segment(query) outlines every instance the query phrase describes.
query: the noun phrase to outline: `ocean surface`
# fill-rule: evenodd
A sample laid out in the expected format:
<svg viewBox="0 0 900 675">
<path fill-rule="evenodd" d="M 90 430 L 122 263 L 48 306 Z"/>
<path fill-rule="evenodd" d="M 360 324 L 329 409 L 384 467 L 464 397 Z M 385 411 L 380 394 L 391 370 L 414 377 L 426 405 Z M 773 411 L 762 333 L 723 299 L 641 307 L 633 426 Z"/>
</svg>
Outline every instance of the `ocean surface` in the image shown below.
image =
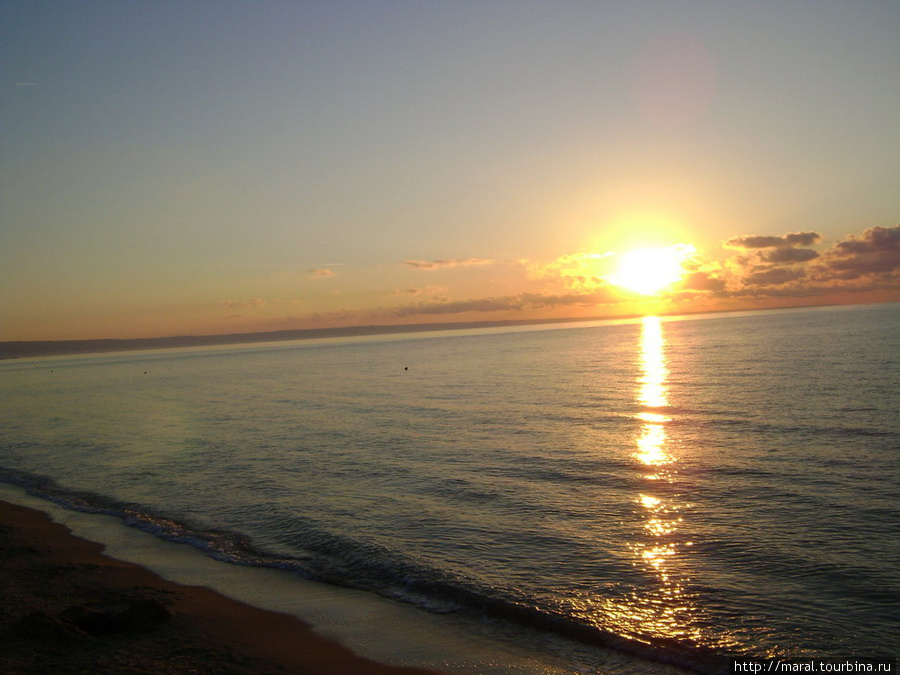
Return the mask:
<svg viewBox="0 0 900 675">
<path fill-rule="evenodd" d="M 633 659 L 670 663 L 699 673 L 720 672 L 725 656 L 802 657 L 897 656 L 900 628 L 900 303 L 608 322 L 15 360 L 0 362 L 0 479 L 67 508 L 114 515 L 130 525 L 196 547 L 219 561 L 255 567 L 275 567 L 309 580 L 360 589 L 436 614 L 462 617 L 508 635 L 553 635 L 554 644 L 576 644 L 583 673 L 586 648 L 612 649 Z"/>
</svg>

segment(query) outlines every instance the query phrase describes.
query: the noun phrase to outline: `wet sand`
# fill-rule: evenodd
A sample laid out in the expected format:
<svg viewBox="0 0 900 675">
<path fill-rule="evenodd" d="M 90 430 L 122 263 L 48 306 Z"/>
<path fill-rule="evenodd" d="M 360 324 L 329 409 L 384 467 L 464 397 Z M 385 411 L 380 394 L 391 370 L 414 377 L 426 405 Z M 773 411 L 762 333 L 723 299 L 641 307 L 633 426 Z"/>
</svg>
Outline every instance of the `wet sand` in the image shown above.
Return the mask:
<svg viewBox="0 0 900 675">
<path fill-rule="evenodd" d="M 102 545 L 79 538 L 41 512 L 0 501 L 0 673 L 267 673 L 393 675 L 423 675 L 436 671 L 385 665 L 361 657 L 337 643 L 321 637 L 296 617 L 260 609 L 230 599 L 206 588 L 174 584 L 141 567 L 102 555 Z"/>
</svg>

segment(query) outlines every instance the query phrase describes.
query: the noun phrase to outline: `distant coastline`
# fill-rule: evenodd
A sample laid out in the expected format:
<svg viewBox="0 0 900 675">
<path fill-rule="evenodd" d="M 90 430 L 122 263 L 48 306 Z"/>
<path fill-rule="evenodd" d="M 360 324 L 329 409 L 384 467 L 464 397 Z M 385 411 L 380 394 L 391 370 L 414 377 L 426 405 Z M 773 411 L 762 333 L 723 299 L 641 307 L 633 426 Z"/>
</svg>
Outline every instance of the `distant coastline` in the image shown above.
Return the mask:
<svg viewBox="0 0 900 675">
<path fill-rule="evenodd" d="M 306 329 L 212 335 L 188 335 L 146 338 L 61 340 L 57 341 L 18 341 L 0 342 L 0 359 L 8 359 L 93 353 L 244 344 L 296 340 L 370 336 L 406 333 L 413 333 L 529 325 L 569 323 L 612 319 L 630 319 L 634 316 L 618 317 L 575 318 L 415 324 L 377 325 Z"/>
<path fill-rule="evenodd" d="M 637 318 L 642 315 L 632 315 L 485 321 L 353 326 L 224 334 L 170 336 L 143 338 L 117 338 L 35 341 L 12 341 L 0 342 L 0 360 L 95 353 L 246 344 L 297 340 L 371 336 L 410 333 L 435 332 L 440 331 L 592 322 L 626 320 Z M 713 311 L 665 313 L 660 316 L 684 316 L 755 311 L 770 311 L 824 308 L 836 305 L 803 305 L 787 307 L 748 309 L 733 309 Z"/>
</svg>

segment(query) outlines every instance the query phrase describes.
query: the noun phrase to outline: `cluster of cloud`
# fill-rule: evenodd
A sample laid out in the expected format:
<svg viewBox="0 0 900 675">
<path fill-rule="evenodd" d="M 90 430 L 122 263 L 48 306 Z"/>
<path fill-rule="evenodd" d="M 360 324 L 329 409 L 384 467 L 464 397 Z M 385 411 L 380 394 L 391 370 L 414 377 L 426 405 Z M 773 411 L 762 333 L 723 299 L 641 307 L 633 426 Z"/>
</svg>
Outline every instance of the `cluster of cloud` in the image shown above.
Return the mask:
<svg viewBox="0 0 900 675">
<path fill-rule="evenodd" d="M 895 278 L 900 270 L 900 225 L 891 228 L 875 227 L 868 229 L 859 237 L 851 236 L 840 242 L 826 254 L 825 264 L 837 278 L 844 280 L 853 280 L 874 275 Z"/>
<path fill-rule="evenodd" d="M 779 285 L 802 279 L 806 272 L 795 267 L 783 267 L 808 262 L 817 258 L 821 255 L 810 247 L 822 239 L 818 232 L 808 231 L 787 234 L 779 236 L 755 235 L 746 235 L 730 239 L 724 243 L 725 248 L 737 249 L 744 252 L 731 261 L 734 266 L 743 269 L 741 282 L 746 286 L 760 286 Z"/>
<path fill-rule="evenodd" d="M 726 281 L 714 271 L 699 269 L 695 263 L 688 272 L 682 279 L 679 286 L 682 291 L 716 294 L 721 294 L 725 292 L 726 286 Z"/>
<path fill-rule="evenodd" d="M 566 289 L 591 289 L 601 286 L 605 283 L 600 271 L 599 266 L 603 260 L 610 257 L 610 253 L 599 253 L 581 252 L 561 256 L 550 262 L 544 262 L 528 260 L 521 260 L 517 262 L 523 266 L 529 279 L 558 279 Z"/>
<path fill-rule="evenodd" d="M 725 241 L 725 246 L 743 251 L 729 262 L 734 278 L 726 289 L 736 296 L 749 294 L 785 297 L 793 293 L 799 296 L 820 295 L 843 291 L 874 290 L 900 286 L 900 225 L 892 227 L 871 227 L 859 235 L 850 235 L 822 252 L 808 248 L 822 240 L 818 232 L 791 233 L 777 237 L 767 236 L 744 236 Z"/>
<path fill-rule="evenodd" d="M 797 246 L 812 246 L 821 239 L 821 234 L 811 231 L 809 232 L 790 233 L 779 236 L 757 235 L 745 235 L 728 240 L 724 244 L 730 248 L 751 249 L 782 249 Z"/>
<path fill-rule="evenodd" d="M 781 235 L 742 235 L 723 242 L 724 247 L 738 252 L 724 261 L 708 260 L 697 254 L 684 263 L 686 274 L 666 295 L 668 299 L 682 303 L 703 299 L 718 300 L 807 298 L 841 293 L 891 289 L 900 294 L 900 225 L 892 227 L 872 227 L 857 235 L 849 235 L 823 251 L 814 248 L 824 240 L 821 233 L 813 231 L 792 232 Z M 390 311 L 397 317 L 478 312 L 524 312 L 549 308 L 596 307 L 600 313 L 629 299 L 601 271 L 612 254 L 582 252 L 565 255 L 549 262 L 519 260 L 528 280 L 547 282 L 546 292 L 460 300 L 450 298 L 446 290 L 426 301 L 403 305 Z M 417 269 L 433 269 L 468 264 L 486 264 L 494 261 L 473 258 L 462 261 L 406 262 Z"/>
<path fill-rule="evenodd" d="M 813 231 L 790 232 L 782 235 L 741 235 L 721 243 L 734 254 L 718 261 L 693 252 L 681 262 L 686 272 L 680 280 L 654 300 L 669 300 L 671 311 L 758 306 L 773 306 L 794 301 L 827 302 L 845 293 L 881 292 L 880 298 L 900 300 L 900 224 L 892 227 L 872 227 L 859 234 L 849 235 L 826 248 L 821 233 Z M 628 303 L 640 299 L 613 283 L 612 267 L 621 256 L 611 253 L 578 252 L 560 256 L 552 261 L 519 260 L 514 262 L 477 258 L 403 261 L 400 265 L 427 273 L 434 270 L 503 264 L 508 270 L 518 269 L 524 278 L 505 287 L 515 289 L 517 284 L 527 284 L 529 291 L 469 298 L 454 297 L 448 286 L 428 285 L 401 287 L 388 294 L 396 299 L 380 307 L 336 310 L 307 316 L 307 320 L 332 324 L 397 321 L 446 315 L 458 320 L 474 313 L 499 318 L 581 315 L 598 316 L 629 312 Z M 230 309 L 260 309 L 268 303 L 259 297 L 240 301 L 228 300 L 223 304 Z M 312 280 L 336 276 L 330 265 L 307 269 L 304 275 Z"/>
<path fill-rule="evenodd" d="M 704 308 L 720 308 L 754 306 L 778 306 L 787 304 L 847 301 L 847 294 L 869 294 L 866 301 L 900 300 L 900 225 L 892 227 L 872 227 L 857 235 L 850 235 L 826 248 L 812 248 L 823 240 L 822 234 L 813 231 L 795 232 L 777 236 L 765 235 L 745 235 L 722 242 L 725 248 L 736 250 L 736 254 L 724 260 L 711 260 L 698 255 L 685 264 L 686 274 L 667 296 L 678 308 L 691 309 L 691 304 L 699 301 Z"/>
</svg>

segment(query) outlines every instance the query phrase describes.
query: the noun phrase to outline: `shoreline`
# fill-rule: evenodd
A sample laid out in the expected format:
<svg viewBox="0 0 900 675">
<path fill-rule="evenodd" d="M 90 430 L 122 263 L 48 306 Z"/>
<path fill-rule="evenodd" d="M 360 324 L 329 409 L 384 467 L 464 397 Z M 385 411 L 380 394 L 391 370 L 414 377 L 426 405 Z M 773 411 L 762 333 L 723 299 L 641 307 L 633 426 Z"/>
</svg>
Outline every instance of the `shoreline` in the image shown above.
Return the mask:
<svg viewBox="0 0 900 675">
<path fill-rule="evenodd" d="M 218 560 L 188 543 L 168 540 L 123 522 L 119 516 L 71 508 L 28 492 L 21 486 L 0 481 L 0 501 L 46 515 L 78 539 L 100 546 L 106 558 L 135 565 L 180 588 L 203 588 L 244 605 L 297 619 L 325 641 L 330 641 L 367 660 L 393 668 L 405 668 L 401 673 L 468 673 L 475 675 L 568 675 L 573 672 L 604 672 L 613 675 L 673 675 L 683 671 L 621 652 L 550 637 L 546 633 L 526 627 L 508 626 L 499 630 L 494 624 L 451 613 L 433 613 L 416 606 L 366 591 L 309 580 L 285 570 L 263 566 L 232 564 Z M 6 601 L 1 589 L 4 572 L 3 518 L 0 514 L 0 601 Z M 5 672 L 2 658 L 7 619 L 0 608 L 0 672 Z M 241 669 L 233 672 L 308 672 L 302 671 Z M 341 670 L 328 672 L 368 673 L 363 670 Z"/>
<path fill-rule="evenodd" d="M 4 672 L 109 673 L 146 672 L 193 673 L 283 673 L 385 675 L 434 675 L 439 671 L 382 664 L 353 653 L 350 649 L 317 634 L 309 625 L 294 616 L 254 607 L 200 586 L 187 586 L 167 581 L 146 568 L 103 555 L 103 545 L 80 538 L 42 512 L 0 500 L 0 666 Z M 123 615 L 130 611 L 131 620 L 93 634 L 84 616 L 99 613 Z M 135 607 L 144 609 L 141 619 L 133 620 Z"/>
</svg>

